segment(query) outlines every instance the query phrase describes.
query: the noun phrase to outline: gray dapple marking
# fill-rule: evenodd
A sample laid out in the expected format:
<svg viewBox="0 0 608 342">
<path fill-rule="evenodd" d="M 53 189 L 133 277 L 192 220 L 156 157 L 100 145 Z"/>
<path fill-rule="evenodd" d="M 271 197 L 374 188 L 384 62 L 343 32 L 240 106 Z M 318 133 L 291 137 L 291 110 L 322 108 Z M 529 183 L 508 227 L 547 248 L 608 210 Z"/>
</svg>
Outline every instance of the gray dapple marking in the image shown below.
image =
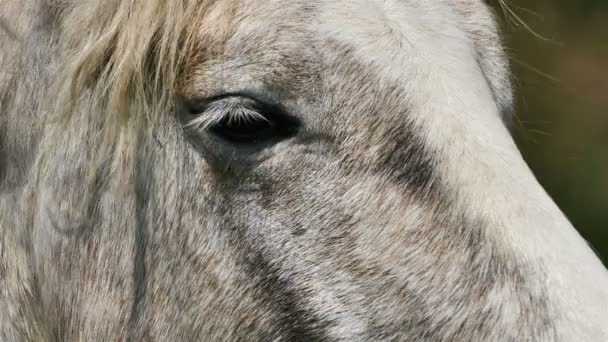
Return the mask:
<svg viewBox="0 0 608 342">
<path fill-rule="evenodd" d="M 490 9 L 478 0 L 291 0 L 283 1 L 219 0 L 151 1 L 133 0 L 0 0 L 2 21 L 0 69 L 0 341 L 145 340 L 390 341 L 607 341 L 608 273 L 535 180 L 514 145 L 506 127 L 513 107 L 509 69 Z"/>
</svg>

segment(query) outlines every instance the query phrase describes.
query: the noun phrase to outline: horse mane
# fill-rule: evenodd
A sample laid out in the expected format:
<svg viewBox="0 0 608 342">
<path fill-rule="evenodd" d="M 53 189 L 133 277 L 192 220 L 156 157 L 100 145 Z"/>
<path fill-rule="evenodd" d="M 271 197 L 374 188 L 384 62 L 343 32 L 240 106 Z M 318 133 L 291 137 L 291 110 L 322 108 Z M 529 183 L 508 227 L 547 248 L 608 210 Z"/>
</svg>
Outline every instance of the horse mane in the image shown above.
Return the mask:
<svg viewBox="0 0 608 342">
<path fill-rule="evenodd" d="M 129 122 L 135 122 L 136 127 L 154 127 L 160 115 L 171 110 L 188 61 L 192 61 L 192 55 L 200 52 L 201 42 L 197 40 L 205 13 L 216 0 L 182 0 L 176 1 L 154 0 L 110 0 L 106 1 L 84 0 L 46 0 L 43 5 L 47 10 L 42 13 L 45 18 L 34 19 L 46 23 L 50 28 L 52 37 L 56 42 L 61 61 L 53 72 L 49 95 L 53 95 L 43 119 L 66 122 L 75 115 L 94 115 L 101 125 L 99 152 L 104 155 L 111 150 L 111 146 Z M 11 18 L 0 18 L 0 34 L 8 35 L 9 39 L 26 41 L 29 32 L 19 32 L 11 22 Z M 21 77 L 30 77 L 31 71 L 20 70 Z M 20 104 L 14 103 L 15 111 Z M 28 44 L 20 44 L 24 49 Z"/>
<path fill-rule="evenodd" d="M 160 114 L 170 110 L 174 102 L 175 92 L 187 58 L 196 45 L 193 25 L 197 24 L 208 4 L 208 0 L 165 1 L 161 0 L 114 0 L 110 1 L 72 1 L 60 11 L 62 48 L 70 54 L 57 84 L 63 95 L 58 101 L 55 112 L 61 116 L 69 116 L 74 112 L 73 107 L 87 91 L 92 91 L 86 96 L 95 102 L 92 108 L 104 117 L 104 143 L 108 143 L 127 121 L 146 122 L 152 127 Z"/>
</svg>

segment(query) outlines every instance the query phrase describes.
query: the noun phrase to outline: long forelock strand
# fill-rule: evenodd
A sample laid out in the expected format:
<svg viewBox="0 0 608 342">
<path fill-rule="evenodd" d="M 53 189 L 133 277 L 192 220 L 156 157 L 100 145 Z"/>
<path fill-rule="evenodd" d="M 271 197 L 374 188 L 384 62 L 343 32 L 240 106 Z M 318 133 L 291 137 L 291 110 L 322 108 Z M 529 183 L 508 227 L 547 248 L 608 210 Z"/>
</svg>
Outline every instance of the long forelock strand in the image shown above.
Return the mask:
<svg viewBox="0 0 608 342">
<path fill-rule="evenodd" d="M 57 0 L 59 28 L 61 33 L 60 44 L 67 58 L 57 80 L 56 89 L 61 89 L 53 110 L 58 118 L 69 118 L 76 113 L 75 107 L 85 95 L 91 103 L 88 107 L 91 115 L 102 115 L 103 128 L 100 145 L 101 154 L 106 154 L 128 121 L 154 128 L 160 114 L 168 112 L 174 104 L 175 92 L 182 73 L 185 60 L 194 46 L 195 28 L 211 0 L 193 0 L 173 1 L 151 0 L 67 1 Z"/>
</svg>

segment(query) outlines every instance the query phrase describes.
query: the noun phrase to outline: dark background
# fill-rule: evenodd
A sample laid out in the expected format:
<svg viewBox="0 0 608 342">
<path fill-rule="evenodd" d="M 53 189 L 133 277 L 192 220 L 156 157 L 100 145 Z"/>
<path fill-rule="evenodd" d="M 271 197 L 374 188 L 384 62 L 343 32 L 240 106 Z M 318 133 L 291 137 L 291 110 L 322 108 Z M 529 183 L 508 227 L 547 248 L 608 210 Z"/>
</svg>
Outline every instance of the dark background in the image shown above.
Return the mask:
<svg viewBox="0 0 608 342">
<path fill-rule="evenodd" d="M 513 133 L 526 160 L 541 183 L 580 232 L 591 243 L 606 265 L 608 261 L 608 0 L 511 0 L 506 2 L 511 9 L 531 30 L 496 5 L 515 75 L 517 105 Z"/>
</svg>

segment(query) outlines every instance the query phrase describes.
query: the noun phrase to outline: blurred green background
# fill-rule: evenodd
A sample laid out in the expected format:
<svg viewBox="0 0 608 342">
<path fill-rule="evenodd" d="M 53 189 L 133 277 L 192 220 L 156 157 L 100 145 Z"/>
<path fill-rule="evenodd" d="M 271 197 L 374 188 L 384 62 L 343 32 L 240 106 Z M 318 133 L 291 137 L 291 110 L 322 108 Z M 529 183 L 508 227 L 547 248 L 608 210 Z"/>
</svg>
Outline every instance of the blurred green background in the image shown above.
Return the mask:
<svg viewBox="0 0 608 342">
<path fill-rule="evenodd" d="M 539 180 L 576 227 L 600 255 L 606 265 L 608 261 L 608 0 L 508 0 L 507 5 L 533 32 L 505 12 L 497 8 L 502 18 L 502 28 L 510 54 L 514 71 L 517 100 L 514 135 L 526 160 Z"/>
</svg>

